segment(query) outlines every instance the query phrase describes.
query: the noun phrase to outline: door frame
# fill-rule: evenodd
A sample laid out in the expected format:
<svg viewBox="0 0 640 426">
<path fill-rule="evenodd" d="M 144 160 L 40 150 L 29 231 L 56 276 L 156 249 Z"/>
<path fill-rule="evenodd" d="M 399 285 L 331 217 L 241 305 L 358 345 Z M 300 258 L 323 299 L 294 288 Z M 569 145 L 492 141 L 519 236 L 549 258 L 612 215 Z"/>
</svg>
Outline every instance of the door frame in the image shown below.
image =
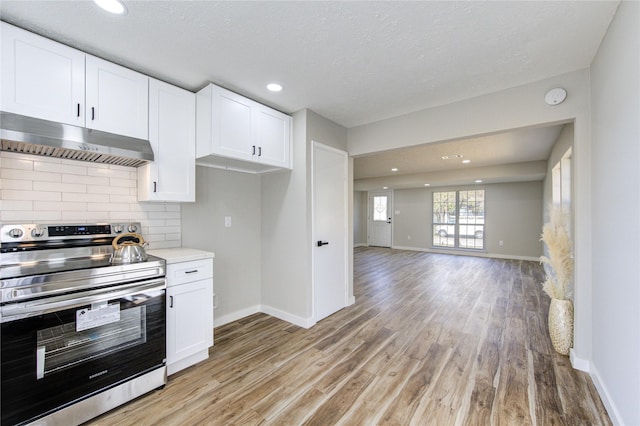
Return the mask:
<svg viewBox="0 0 640 426">
<path fill-rule="evenodd" d="M 349 260 L 348 253 L 349 247 L 348 242 L 349 234 L 348 230 L 349 226 L 349 196 L 348 183 L 349 179 L 348 158 L 348 153 L 345 151 L 314 140 L 311 140 L 311 147 L 311 238 L 311 244 L 314 245 L 317 240 L 315 225 L 316 214 L 315 203 L 315 161 L 316 157 L 315 152 L 316 148 L 321 149 L 339 154 L 343 157 L 344 178 L 343 187 L 344 213 L 344 237 L 342 243 L 344 248 L 345 258 L 343 275 L 344 277 L 344 307 L 349 306 Z M 317 323 L 316 314 L 316 284 L 315 280 L 316 264 L 316 252 L 312 245 L 311 256 L 311 304 L 312 322 L 310 326 Z"/>
<path fill-rule="evenodd" d="M 394 226 L 395 219 L 394 200 L 394 191 L 391 189 L 387 189 L 383 190 L 377 190 L 367 191 L 367 203 L 366 207 L 367 215 L 367 246 L 370 246 L 370 240 L 371 224 L 372 220 L 371 215 L 371 207 L 372 197 L 376 195 L 388 195 L 390 201 L 389 214 L 391 218 L 391 227 L 390 243 L 389 248 L 393 248 Z"/>
</svg>

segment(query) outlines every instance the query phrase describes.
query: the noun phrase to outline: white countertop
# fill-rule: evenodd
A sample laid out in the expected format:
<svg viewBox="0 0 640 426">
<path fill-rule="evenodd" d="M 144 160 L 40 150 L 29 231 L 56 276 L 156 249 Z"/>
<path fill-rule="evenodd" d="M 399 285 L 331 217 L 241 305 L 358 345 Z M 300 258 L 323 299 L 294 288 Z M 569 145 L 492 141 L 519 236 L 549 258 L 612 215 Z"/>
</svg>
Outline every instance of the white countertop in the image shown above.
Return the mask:
<svg viewBox="0 0 640 426">
<path fill-rule="evenodd" d="M 191 261 L 211 258 L 215 258 L 215 253 L 189 248 L 169 248 L 167 249 L 157 249 L 148 251 L 148 254 L 165 259 L 168 264 Z"/>
</svg>

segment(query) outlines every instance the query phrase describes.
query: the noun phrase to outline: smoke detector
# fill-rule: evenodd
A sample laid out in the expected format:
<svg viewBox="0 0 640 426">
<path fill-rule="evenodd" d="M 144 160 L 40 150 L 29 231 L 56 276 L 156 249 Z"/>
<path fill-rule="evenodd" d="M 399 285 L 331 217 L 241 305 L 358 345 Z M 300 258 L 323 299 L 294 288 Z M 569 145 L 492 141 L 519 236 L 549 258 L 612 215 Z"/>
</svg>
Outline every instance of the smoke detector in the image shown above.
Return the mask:
<svg viewBox="0 0 640 426">
<path fill-rule="evenodd" d="M 565 89 L 561 88 L 555 88 L 548 91 L 545 96 L 545 101 L 548 105 L 553 106 L 557 105 L 561 103 L 566 99 L 567 93 Z"/>
</svg>

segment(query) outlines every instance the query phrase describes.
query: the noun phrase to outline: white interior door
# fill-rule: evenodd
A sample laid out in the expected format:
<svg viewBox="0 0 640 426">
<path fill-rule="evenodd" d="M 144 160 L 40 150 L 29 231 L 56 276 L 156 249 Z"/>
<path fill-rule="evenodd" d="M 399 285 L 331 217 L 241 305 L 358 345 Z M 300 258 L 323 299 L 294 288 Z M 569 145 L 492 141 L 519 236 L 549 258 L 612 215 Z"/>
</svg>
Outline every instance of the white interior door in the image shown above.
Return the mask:
<svg viewBox="0 0 640 426">
<path fill-rule="evenodd" d="M 312 155 L 312 194 L 313 252 L 312 256 L 313 280 L 313 298 L 314 320 L 318 321 L 345 307 L 347 303 L 348 281 L 347 277 L 348 195 L 348 172 L 347 153 L 314 141 Z"/>
<path fill-rule="evenodd" d="M 369 201 L 368 212 L 368 245 L 372 246 L 387 247 L 391 247 L 392 243 L 392 226 L 393 198 L 393 192 L 389 190 L 383 191 L 370 191 L 368 194 Z"/>
</svg>

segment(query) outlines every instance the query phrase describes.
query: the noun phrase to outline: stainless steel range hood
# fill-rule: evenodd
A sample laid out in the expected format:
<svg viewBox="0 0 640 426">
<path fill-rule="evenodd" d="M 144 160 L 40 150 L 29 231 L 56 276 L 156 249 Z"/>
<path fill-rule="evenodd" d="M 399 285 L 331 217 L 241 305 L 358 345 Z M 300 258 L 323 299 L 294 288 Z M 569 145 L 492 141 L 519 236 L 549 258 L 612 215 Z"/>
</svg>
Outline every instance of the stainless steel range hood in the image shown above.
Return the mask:
<svg viewBox="0 0 640 426">
<path fill-rule="evenodd" d="M 143 165 L 154 160 L 153 150 L 148 140 L 138 139 L 80 127 L 4 112 L 0 112 L 0 150 L 14 152 L 85 161 L 136 167 Z"/>
</svg>

